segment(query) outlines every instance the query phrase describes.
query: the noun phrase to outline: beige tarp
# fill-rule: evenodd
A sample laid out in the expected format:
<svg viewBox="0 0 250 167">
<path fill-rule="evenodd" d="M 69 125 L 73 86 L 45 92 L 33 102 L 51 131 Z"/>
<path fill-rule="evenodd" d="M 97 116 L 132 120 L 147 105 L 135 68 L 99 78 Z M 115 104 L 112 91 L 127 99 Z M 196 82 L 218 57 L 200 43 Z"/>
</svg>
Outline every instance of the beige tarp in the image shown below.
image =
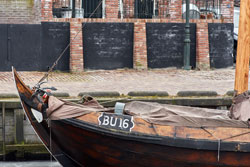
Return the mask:
<svg viewBox="0 0 250 167">
<path fill-rule="evenodd" d="M 230 109 L 231 113 L 232 120 L 233 119 L 245 121 L 249 121 L 250 117 L 250 95 L 249 97 L 248 92 L 246 92 L 244 93 L 239 95 L 233 98 L 233 104 Z"/>
<path fill-rule="evenodd" d="M 110 111 L 110 109 L 105 109 L 103 106 L 99 105 L 97 101 L 95 100 L 93 100 L 84 104 L 79 104 L 68 102 L 69 101 L 60 100 L 53 96 L 50 96 L 48 102 L 48 108 L 46 112 L 48 117 L 52 120 L 63 119 L 69 118 L 73 118 L 78 117 L 91 112 L 101 112 Z"/>
<path fill-rule="evenodd" d="M 221 110 L 209 109 L 194 107 L 178 106 L 174 105 L 162 104 L 150 102 L 144 102 L 134 101 L 128 103 L 125 105 L 124 114 L 133 115 L 131 116 L 139 117 L 150 123 L 155 124 L 167 125 L 178 126 L 201 127 L 244 127 L 244 128 L 248 127 L 248 122 L 241 121 L 237 120 L 233 120 L 229 117 L 230 113 L 226 110 Z M 104 112 L 109 111 L 114 109 L 106 109 L 102 106 L 94 99 L 83 104 L 77 104 L 60 100 L 52 96 L 50 96 L 48 104 L 47 115 L 50 119 L 54 120 L 59 119 L 74 118 L 92 112 Z"/>
<path fill-rule="evenodd" d="M 151 102 L 143 102 L 135 101 L 126 104 L 125 109 L 125 113 L 131 115 L 142 118 L 143 119 L 150 123 L 155 124 L 167 125 L 178 126 L 203 127 L 244 127 L 244 128 L 248 127 L 248 123 L 246 122 L 235 120 L 230 119 L 229 115 L 229 111 L 225 110 L 206 109 L 204 108 L 192 107 L 172 105 L 155 103 Z"/>
</svg>

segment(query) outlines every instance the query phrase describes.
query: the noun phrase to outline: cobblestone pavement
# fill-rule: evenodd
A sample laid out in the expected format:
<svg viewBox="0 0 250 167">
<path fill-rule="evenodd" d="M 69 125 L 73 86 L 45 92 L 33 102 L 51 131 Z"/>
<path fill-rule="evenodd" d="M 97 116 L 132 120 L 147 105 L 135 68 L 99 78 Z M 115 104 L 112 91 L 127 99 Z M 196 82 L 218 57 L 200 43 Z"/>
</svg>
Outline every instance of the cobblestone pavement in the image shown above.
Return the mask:
<svg viewBox="0 0 250 167">
<path fill-rule="evenodd" d="M 235 70 L 231 68 L 229 69 L 221 69 L 206 71 L 198 71 L 196 70 L 188 71 L 177 69 L 170 69 L 138 70 L 130 70 L 126 69 L 118 70 L 105 70 L 90 71 L 82 73 L 72 74 L 70 73 L 54 72 L 49 75 L 49 82 L 45 86 L 53 86 L 57 88 L 59 92 L 68 92 L 72 96 L 77 96 L 79 92 L 94 91 L 117 91 L 122 94 L 126 94 L 130 91 L 167 91 L 171 95 L 175 95 L 179 91 L 188 90 L 217 91 L 218 94 L 223 95 L 229 90 L 233 90 L 234 82 Z M 11 72 L 0 72 L 0 93 L 16 93 L 16 91 Z M 43 72 L 19 72 L 25 83 L 32 86 L 40 80 L 45 73 Z"/>
</svg>

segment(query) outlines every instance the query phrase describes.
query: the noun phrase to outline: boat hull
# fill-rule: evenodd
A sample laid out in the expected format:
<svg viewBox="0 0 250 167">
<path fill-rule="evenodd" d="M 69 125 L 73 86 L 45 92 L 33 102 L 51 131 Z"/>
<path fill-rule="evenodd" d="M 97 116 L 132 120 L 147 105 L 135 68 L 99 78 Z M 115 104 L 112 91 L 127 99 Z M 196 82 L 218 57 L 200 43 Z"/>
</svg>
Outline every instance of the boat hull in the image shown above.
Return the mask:
<svg viewBox="0 0 250 167">
<path fill-rule="evenodd" d="M 113 167 L 117 166 L 126 167 L 131 166 L 140 167 L 150 167 L 154 166 L 161 167 L 200 167 L 235 166 L 250 166 L 250 143 L 249 130 L 245 128 L 211 128 L 209 133 L 200 128 L 180 127 L 153 125 L 139 118 L 132 119 L 134 122 L 133 129 L 126 131 L 100 126 L 100 117 L 103 113 L 92 113 L 84 115 L 78 118 L 74 118 L 58 120 L 43 121 L 39 124 L 34 117 L 30 108 L 22 97 L 25 95 L 26 99 L 30 99 L 32 92 L 22 81 L 15 70 L 13 70 L 15 81 L 24 111 L 30 121 L 32 126 L 39 137 L 48 150 L 55 158 L 60 163 L 65 167 L 78 166 Z M 229 139 L 225 141 L 216 140 L 211 134 Z M 245 134 L 234 138 L 233 134 Z"/>
<path fill-rule="evenodd" d="M 52 136 L 54 140 L 58 141 L 58 144 L 70 157 L 78 162 L 87 166 L 146 166 L 150 167 L 152 166 L 163 167 L 168 166 L 179 167 L 190 167 L 201 166 L 205 167 L 226 166 L 250 166 L 250 153 L 227 151 L 222 151 L 214 150 L 200 150 L 187 148 L 186 149 L 182 143 L 182 147 L 168 146 L 168 141 L 173 143 L 175 141 L 178 146 L 178 142 L 185 142 L 184 140 L 172 139 L 165 139 L 160 137 L 146 136 L 136 134 L 133 136 L 123 134 L 123 135 L 115 132 L 111 133 L 107 130 L 98 127 L 81 121 L 77 121 L 73 119 L 66 120 L 51 121 L 52 130 Z M 209 141 L 200 141 L 201 144 L 214 146 L 217 143 L 209 143 Z M 186 140 L 186 146 L 191 142 Z"/>
</svg>

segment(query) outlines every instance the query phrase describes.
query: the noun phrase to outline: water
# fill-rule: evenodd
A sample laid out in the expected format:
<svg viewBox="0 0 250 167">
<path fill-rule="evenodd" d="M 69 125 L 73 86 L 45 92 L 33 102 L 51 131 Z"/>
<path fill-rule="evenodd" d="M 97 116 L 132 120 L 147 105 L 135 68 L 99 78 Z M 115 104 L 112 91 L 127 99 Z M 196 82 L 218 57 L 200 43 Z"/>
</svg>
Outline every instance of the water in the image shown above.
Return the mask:
<svg viewBox="0 0 250 167">
<path fill-rule="evenodd" d="M 50 162 L 52 161 L 27 161 L 23 162 L 0 162 L 0 167 L 62 167 L 58 162 L 54 161 Z"/>
</svg>

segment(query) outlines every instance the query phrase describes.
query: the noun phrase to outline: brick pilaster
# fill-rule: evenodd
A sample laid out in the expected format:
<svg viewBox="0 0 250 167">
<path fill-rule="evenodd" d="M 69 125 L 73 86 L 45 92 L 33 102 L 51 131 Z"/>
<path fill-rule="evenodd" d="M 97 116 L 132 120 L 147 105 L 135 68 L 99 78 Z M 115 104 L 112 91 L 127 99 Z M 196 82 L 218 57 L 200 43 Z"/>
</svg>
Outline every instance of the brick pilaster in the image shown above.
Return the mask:
<svg viewBox="0 0 250 167">
<path fill-rule="evenodd" d="M 119 4 L 119 0 L 106 0 L 105 4 L 106 8 L 105 10 L 106 12 L 106 18 L 118 18 Z"/>
<path fill-rule="evenodd" d="M 166 18 L 170 17 L 170 13 L 169 12 L 171 11 L 168 11 L 170 0 L 160 0 L 159 3 L 159 18 Z"/>
<path fill-rule="evenodd" d="M 234 9 L 234 0 L 222 0 L 221 9 L 221 13 L 223 21 L 223 22 L 228 23 L 233 23 Z"/>
<path fill-rule="evenodd" d="M 196 66 L 197 68 L 202 70 L 206 70 L 210 68 L 210 64 L 209 49 L 209 45 L 208 28 L 208 23 L 197 23 L 196 38 L 197 38 L 196 43 Z"/>
<path fill-rule="evenodd" d="M 53 18 L 52 8 L 52 4 L 53 4 L 52 0 L 41 0 L 41 15 L 42 21 L 47 21 Z"/>
<path fill-rule="evenodd" d="M 70 23 L 70 38 L 71 42 L 70 47 L 70 71 L 73 72 L 83 72 L 84 68 L 83 67 L 83 49 L 82 32 L 82 22 L 76 19 L 72 19 Z"/>
<path fill-rule="evenodd" d="M 123 0 L 124 13 L 124 17 L 127 18 L 134 18 L 135 17 L 134 14 L 134 4 L 135 4 L 134 0 Z"/>
<path fill-rule="evenodd" d="M 134 48 L 133 65 L 135 69 L 147 69 L 147 53 L 146 36 L 146 23 L 144 22 L 135 22 L 134 25 Z"/>
<path fill-rule="evenodd" d="M 170 0 L 169 7 L 169 13 L 170 19 L 174 20 L 177 19 L 182 19 L 182 0 Z"/>
</svg>

